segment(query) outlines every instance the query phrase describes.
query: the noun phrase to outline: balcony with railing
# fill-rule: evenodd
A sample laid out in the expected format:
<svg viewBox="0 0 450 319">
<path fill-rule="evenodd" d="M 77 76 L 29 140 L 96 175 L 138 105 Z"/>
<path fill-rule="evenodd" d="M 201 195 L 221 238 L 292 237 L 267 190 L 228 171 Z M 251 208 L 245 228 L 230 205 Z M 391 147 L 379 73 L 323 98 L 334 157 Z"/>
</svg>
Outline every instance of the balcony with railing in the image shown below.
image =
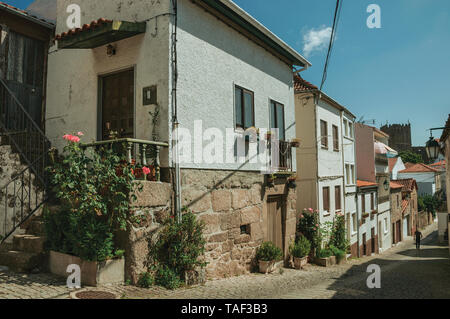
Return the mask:
<svg viewBox="0 0 450 319">
<path fill-rule="evenodd" d="M 86 149 L 91 148 L 100 153 L 105 149 L 111 149 L 125 160 L 127 164 L 133 166 L 136 179 L 159 182 L 161 181 L 160 164 L 160 152 L 161 148 L 167 148 L 169 147 L 168 143 L 143 140 L 128 138 L 122 138 L 118 139 L 114 139 L 102 141 L 99 141 L 87 144 L 81 144 L 82 149 Z M 149 169 L 148 175 L 143 169 Z"/>
</svg>

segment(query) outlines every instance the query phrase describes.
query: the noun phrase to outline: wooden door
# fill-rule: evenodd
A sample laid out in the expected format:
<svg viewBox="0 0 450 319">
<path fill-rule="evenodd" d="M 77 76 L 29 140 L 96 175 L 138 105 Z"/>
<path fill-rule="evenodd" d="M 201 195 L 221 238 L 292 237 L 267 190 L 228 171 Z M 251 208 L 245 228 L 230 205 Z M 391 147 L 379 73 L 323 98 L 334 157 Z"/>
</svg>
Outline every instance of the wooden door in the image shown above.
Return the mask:
<svg viewBox="0 0 450 319">
<path fill-rule="evenodd" d="M 367 243 L 366 234 L 363 234 L 363 255 L 366 256 L 367 254 Z"/>
<path fill-rule="evenodd" d="M 282 197 L 270 197 L 267 204 L 268 208 L 268 218 L 267 223 L 268 233 L 267 231 L 268 237 L 268 241 L 273 242 L 276 246 L 284 251 L 283 242 L 283 212 Z"/>
<path fill-rule="evenodd" d="M 376 243 L 375 238 L 375 230 L 373 227 L 371 230 L 371 253 L 375 253 L 375 247 Z"/>
<path fill-rule="evenodd" d="M 101 109 L 102 127 L 102 140 L 108 140 L 111 132 L 117 132 L 119 138 L 134 138 L 134 70 L 128 70 L 126 71 L 103 77 L 102 80 L 102 105 Z"/>
<path fill-rule="evenodd" d="M 42 114 L 43 96 L 45 53 L 44 42 L 30 38 L 12 31 L 7 34 L 9 39 L 8 44 L 6 75 L 6 82 L 9 88 L 13 93 L 36 124 L 41 128 L 43 121 Z M 0 112 L 8 128 L 19 130 L 23 130 L 25 125 L 21 113 L 16 111 L 18 107 L 11 98 L 5 98 L 4 107 L 0 107 Z"/>
</svg>

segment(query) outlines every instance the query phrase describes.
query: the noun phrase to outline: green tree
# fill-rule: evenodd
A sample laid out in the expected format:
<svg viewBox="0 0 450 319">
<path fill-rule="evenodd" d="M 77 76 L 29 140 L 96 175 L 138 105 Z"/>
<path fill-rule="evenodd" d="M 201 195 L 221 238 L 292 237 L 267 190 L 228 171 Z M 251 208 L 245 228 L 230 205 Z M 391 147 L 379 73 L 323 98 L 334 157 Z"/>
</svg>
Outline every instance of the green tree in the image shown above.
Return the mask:
<svg viewBox="0 0 450 319">
<path fill-rule="evenodd" d="M 420 163 L 424 163 L 424 161 L 421 155 L 413 152 L 411 151 L 403 151 L 405 152 L 400 152 L 399 156 L 401 157 L 403 162 L 406 163 L 411 163 L 415 164 Z"/>
</svg>

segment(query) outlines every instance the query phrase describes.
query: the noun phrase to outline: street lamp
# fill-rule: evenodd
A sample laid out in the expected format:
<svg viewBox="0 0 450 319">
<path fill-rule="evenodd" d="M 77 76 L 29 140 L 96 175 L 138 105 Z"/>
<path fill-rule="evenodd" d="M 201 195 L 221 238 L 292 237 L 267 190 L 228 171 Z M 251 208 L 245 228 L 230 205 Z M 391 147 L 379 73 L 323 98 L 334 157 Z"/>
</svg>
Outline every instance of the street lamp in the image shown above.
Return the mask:
<svg viewBox="0 0 450 319">
<path fill-rule="evenodd" d="M 442 130 L 449 129 L 449 127 L 443 127 L 439 128 L 434 128 L 430 129 L 430 138 L 428 142 L 426 144 L 426 150 L 428 158 L 432 161 L 436 160 L 438 158 L 440 149 L 440 145 L 433 136 L 432 132 L 434 131 L 432 130 Z"/>
<path fill-rule="evenodd" d="M 438 158 L 439 154 L 440 146 L 433 136 L 431 136 L 429 141 L 426 144 L 426 150 L 428 158 L 432 161 L 436 160 Z"/>
</svg>

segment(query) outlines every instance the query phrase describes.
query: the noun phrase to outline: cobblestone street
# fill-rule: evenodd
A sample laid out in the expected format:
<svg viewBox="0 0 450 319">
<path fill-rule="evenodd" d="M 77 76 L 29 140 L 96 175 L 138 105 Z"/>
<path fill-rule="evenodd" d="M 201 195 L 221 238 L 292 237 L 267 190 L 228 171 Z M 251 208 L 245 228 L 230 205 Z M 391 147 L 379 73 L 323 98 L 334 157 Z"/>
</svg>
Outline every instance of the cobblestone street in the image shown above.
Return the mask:
<svg viewBox="0 0 450 319">
<path fill-rule="evenodd" d="M 105 290 L 112 291 L 127 299 L 159 299 L 163 298 L 176 299 L 262 299 L 273 298 L 277 299 L 344 298 L 450 298 L 450 267 L 448 247 L 437 245 L 436 225 L 432 225 L 424 233 L 425 237 L 421 251 L 416 251 L 415 246 L 412 240 L 407 241 L 380 255 L 350 261 L 345 265 L 326 268 L 310 265 L 303 271 L 298 271 L 291 269 L 286 269 L 281 273 L 266 275 L 255 274 L 207 282 L 205 286 L 170 291 L 160 288 L 143 289 L 130 286 L 118 286 L 104 287 Z M 0 298 L 43 298 L 48 299 L 69 297 L 69 291 L 65 286 L 64 282 L 49 275 L 22 275 L 0 272 Z M 372 264 L 378 264 L 381 268 L 381 289 L 367 289 L 366 282 L 368 276 L 367 267 Z"/>
</svg>

